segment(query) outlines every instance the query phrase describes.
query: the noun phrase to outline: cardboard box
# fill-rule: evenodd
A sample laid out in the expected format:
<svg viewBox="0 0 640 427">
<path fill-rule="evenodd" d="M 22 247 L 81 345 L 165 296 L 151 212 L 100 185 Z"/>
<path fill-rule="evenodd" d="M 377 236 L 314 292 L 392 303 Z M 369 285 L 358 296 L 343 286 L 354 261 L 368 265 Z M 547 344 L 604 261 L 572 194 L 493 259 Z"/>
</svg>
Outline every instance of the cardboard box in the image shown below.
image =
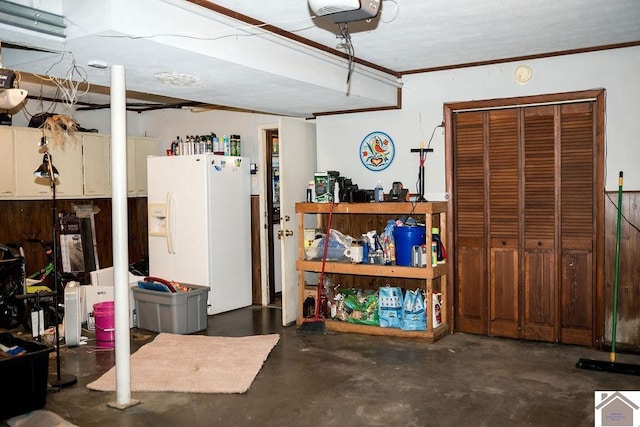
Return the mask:
<svg viewBox="0 0 640 427">
<path fill-rule="evenodd" d="M 330 185 L 330 180 L 328 172 L 317 172 L 314 174 L 315 196 L 315 203 L 328 203 L 332 201 L 332 193 L 333 189 Z"/>
<path fill-rule="evenodd" d="M 149 331 L 182 334 L 188 334 L 207 329 L 207 299 L 209 288 L 205 286 L 186 284 L 192 290 L 184 292 L 179 291 L 175 293 L 143 289 L 136 287 L 132 288 L 134 295 L 138 327 Z"/>
</svg>

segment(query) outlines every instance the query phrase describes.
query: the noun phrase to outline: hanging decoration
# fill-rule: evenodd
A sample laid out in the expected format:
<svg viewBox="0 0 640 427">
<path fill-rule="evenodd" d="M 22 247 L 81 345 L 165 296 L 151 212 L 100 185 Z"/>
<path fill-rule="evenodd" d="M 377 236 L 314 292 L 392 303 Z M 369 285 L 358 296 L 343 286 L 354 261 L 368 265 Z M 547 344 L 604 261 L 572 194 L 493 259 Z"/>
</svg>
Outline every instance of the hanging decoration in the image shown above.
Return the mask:
<svg viewBox="0 0 640 427">
<path fill-rule="evenodd" d="M 74 118 L 61 114 L 57 114 L 47 118 L 42 127 L 44 135 L 55 146 L 63 148 L 69 137 L 74 142 L 76 142 L 77 123 Z"/>
<path fill-rule="evenodd" d="M 393 161 L 395 156 L 395 147 L 392 138 L 384 132 L 375 131 L 368 134 L 362 141 L 359 148 L 359 156 L 362 163 L 367 169 L 374 171 L 381 171 L 389 167 Z"/>
</svg>

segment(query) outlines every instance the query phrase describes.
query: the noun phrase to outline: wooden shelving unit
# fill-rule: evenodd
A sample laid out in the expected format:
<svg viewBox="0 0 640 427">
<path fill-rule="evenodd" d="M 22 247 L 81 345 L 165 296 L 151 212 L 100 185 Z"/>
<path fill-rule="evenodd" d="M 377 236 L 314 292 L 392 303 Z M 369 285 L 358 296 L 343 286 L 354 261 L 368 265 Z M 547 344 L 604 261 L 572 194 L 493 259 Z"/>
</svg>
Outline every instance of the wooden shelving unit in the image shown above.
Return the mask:
<svg viewBox="0 0 640 427">
<path fill-rule="evenodd" d="M 450 332 L 449 317 L 450 297 L 447 292 L 448 284 L 447 279 L 449 267 L 447 263 L 424 267 L 414 267 L 391 265 L 363 264 L 354 264 L 346 262 L 327 261 L 325 265 L 325 274 L 332 274 L 409 279 L 416 281 L 425 293 L 427 313 L 427 331 L 404 331 L 400 329 L 356 324 L 330 319 L 326 320 L 327 329 L 331 331 L 402 337 L 424 341 L 433 342 Z M 344 216 L 376 216 L 384 221 L 400 216 L 411 216 L 426 224 L 426 242 L 431 242 L 431 229 L 433 225 L 440 228 L 440 235 L 446 247 L 447 226 L 446 221 L 447 202 L 403 203 L 384 202 L 380 203 L 340 203 L 333 206 L 334 221 L 341 219 L 355 227 L 358 218 L 344 218 Z M 299 283 L 299 315 L 296 323 L 302 324 L 302 307 L 304 299 L 309 295 L 315 295 L 317 291 L 316 286 L 306 286 L 305 281 L 305 272 L 319 273 L 323 267 L 321 261 L 305 259 L 304 237 L 305 220 L 315 222 L 315 228 L 323 229 L 330 208 L 330 204 L 312 203 L 297 203 L 295 209 L 298 216 L 298 260 L 296 264 Z M 441 313 L 442 323 L 434 329 L 432 325 L 432 295 L 434 291 L 440 292 L 442 298 Z M 343 230 L 333 225 L 333 228 L 345 233 L 361 233 L 363 230 Z"/>
</svg>

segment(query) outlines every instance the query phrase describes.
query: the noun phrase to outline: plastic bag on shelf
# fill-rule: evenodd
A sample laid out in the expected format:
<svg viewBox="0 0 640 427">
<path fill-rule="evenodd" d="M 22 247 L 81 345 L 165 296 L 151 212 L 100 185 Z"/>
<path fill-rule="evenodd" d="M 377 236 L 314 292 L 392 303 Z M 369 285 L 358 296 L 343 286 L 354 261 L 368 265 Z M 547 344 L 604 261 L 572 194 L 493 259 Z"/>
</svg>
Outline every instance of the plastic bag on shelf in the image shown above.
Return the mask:
<svg viewBox="0 0 640 427">
<path fill-rule="evenodd" d="M 403 312 L 403 298 L 402 291 L 400 288 L 387 285 L 379 288 L 379 301 L 378 305 L 380 326 L 387 328 L 400 328 L 400 324 Z"/>
<path fill-rule="evenodd" d="M 411 331 L 422 331 L 426 330 L 426 303 L 421 289 L 417 289 L 413 291 L 409 290 L 407 291 L 404 298 L 402 318 L 400 324 L 402 330 Z"/>
<path fill-rule="evenodd" d="M 348 260 L 348 257 L 344 253 L 345 249 L 352 246 L 351 245 L 354 239 L 350 236 L 346 235 L 335 229 L 331 229 L 329 235 L 327 253 L 327 260 Z M 306 260 L 318 260 L 322 259 L 324 252 L 325 240 L 326 234 L 322 233 L 317 235 L 316 239 L 311 244 L 311 246 L 305 249 Z"/>
</svg>

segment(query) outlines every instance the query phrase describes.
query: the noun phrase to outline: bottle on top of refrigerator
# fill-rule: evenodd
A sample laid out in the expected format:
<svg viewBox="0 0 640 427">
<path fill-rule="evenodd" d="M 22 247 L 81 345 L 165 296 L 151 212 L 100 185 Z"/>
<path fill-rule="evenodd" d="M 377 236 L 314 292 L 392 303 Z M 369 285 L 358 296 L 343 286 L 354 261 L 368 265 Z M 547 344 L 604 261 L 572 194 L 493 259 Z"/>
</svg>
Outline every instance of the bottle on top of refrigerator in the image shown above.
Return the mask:
<svg viewBox="0 0 640 427">
<path fill-rule="evenodd" d="M 188 154 L 187 149 L 187 145 L 185 141 L 180 137 L 178 137 L 179 143 L 179 149 L 180 155 L 186 155 Z"/>
<path fill-rule="evenodd" d="M 230 155 L 230 141 L 228 135 L 224 135 L 223 138 L 223 149 L 225 157 Z"/>
</svg>

